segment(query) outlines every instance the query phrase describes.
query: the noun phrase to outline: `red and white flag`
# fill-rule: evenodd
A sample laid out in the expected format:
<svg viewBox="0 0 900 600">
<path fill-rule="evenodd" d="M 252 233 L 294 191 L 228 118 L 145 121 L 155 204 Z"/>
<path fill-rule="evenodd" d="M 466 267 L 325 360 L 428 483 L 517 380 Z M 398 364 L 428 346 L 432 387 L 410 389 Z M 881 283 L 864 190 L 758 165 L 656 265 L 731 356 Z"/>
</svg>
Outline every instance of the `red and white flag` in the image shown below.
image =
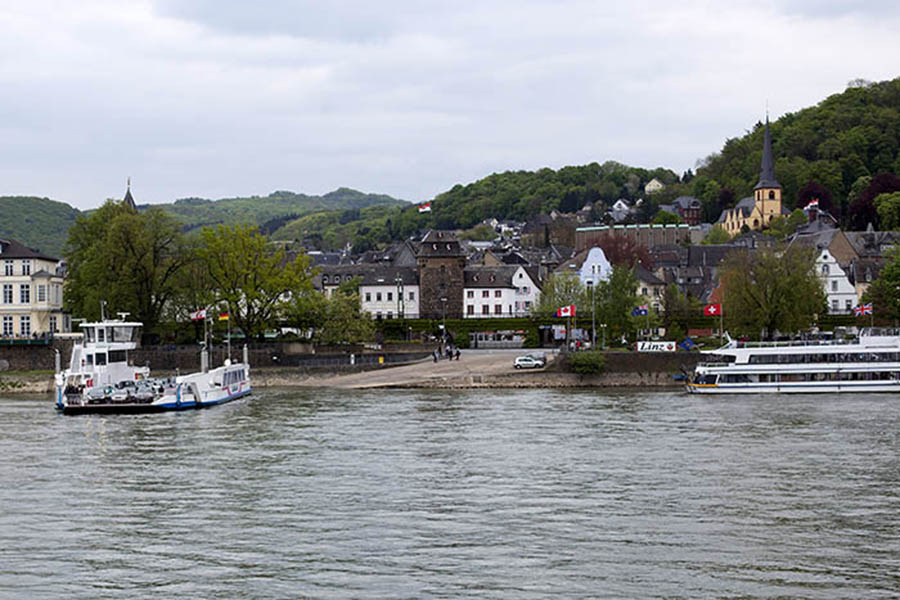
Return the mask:
<svg viewBox="0 0 900 600">
<path fill-rule="evenodd" d="M 192 321 L 204 320 L 206 317 L 206 309 L 202 309 L 197 311 L 190 313 L 190 317 Z"/>
<path fill-rule="evenodd" d="M 722 312 L 722 308 L 720 303 L 713 304 L 709 304 L 705 305 L 704 310 L 704 316 L 719 316 Z"/>
<path fill-rule="evenodd" d="M 576 314 L 576 306 L 574 304 L 562 307 L 561 307 L 556 311 L 555 316 L 560 317 L 574 317 Z"/>
<path fill-rule="evenodd" d="M 422 204 L 418 206 L 418 212 L 420 213 L 431 212 L 431 203 L 429 200 L 429 202 Z"/>
</svg>

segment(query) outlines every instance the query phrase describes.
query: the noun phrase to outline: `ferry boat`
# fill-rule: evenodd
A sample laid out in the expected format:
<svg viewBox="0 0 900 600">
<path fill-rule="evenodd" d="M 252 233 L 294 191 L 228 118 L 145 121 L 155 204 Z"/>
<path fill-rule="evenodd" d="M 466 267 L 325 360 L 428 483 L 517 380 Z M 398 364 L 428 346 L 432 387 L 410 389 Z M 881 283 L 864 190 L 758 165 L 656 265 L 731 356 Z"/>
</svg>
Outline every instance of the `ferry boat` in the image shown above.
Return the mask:
<svg viewBox="0 0 900 600">
<path fill-rule="evenodd" d="M 888 328 L 866 328 L 860 330 L 858 338 L 845 340 L 812 339 L 781 342 L 743 342 L 732 340 L 719 349 L 705 352 L 715 358 L 716 362 L 699 363 L 686 387 L 689 392 L 707 394 L 762 393 L 900 392 L 900 330 Z"/>
<path fill-rule="evenodd" d="M 140 413 L 203 408 L 231 401 L 251 393 L 250 372 L 245 345 L 243 352 L 243 362 L 233 363 L 228 358 L 220 368 L 208 369 L 207 343 L 201 353 L 201 372 L 163 379 L 151 378 L 148 366 L 134 366 L 129 353 L 138 346 L 142 323 L 125 321 L 123 313 L 118 320 L 102 318 L 97 322 L 82 323 L 83 337 L 73 345 L 68 368 L 60 371 L 58 352 L 55 381 L 57 409 L 66 414 L 105 413 Z"/>
</svg>

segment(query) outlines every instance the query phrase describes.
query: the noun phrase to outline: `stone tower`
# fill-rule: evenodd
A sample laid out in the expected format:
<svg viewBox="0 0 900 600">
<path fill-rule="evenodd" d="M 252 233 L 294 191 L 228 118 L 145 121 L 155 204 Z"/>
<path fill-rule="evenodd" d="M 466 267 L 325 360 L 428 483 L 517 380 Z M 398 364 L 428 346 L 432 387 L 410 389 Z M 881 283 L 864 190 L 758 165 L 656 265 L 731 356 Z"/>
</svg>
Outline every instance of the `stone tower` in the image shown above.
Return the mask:
<svg viewBox="0 0 900 600">
<path fill-rule="evenodd" d="M 760 178 L 754 189 L 754 200 L 762 218 L 763 224 L 767 225 L 773 218 L 782 214 L 782 188 L 775 178 L 774 159 L 768 117 L 767 115 L 765 126 L 763 152 L 762 156 Z"/>
<path fill-rule="evenodd" d="M 458 241 L 452 232 L 431 230 L 422 239 L 416 259 L 419 278 L 420 300 L 420 317 L 434 319 L 459 319 L 463 317 L 464 270 L 466 259 Z"/>
</svg>

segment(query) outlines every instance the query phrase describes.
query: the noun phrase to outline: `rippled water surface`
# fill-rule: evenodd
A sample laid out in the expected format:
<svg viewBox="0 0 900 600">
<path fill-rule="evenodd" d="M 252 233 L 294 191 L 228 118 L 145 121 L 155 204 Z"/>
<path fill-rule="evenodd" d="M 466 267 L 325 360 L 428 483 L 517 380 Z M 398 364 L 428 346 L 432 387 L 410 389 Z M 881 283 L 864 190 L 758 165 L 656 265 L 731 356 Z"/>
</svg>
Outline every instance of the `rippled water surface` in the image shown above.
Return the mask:
<svg viewBox="0 0 900 600">
<path fill-rule="evenodd" d="M 859 598 L 896 597 L 900 589 L 900 399 L 890 395 L 783 397 L 696 397 L 673 392 L 644 394 L 556 391 L 373 392 L 264 390 L 245 400 L 204 411 L 143 416 L 67 417 L 56 414 L 49 398 L 0 398 L 0 596 L 29 598 L 214 597 L 244 598 L 445 597 L 533 598 L 560 597 L 760 597 Z"/>
</svg>

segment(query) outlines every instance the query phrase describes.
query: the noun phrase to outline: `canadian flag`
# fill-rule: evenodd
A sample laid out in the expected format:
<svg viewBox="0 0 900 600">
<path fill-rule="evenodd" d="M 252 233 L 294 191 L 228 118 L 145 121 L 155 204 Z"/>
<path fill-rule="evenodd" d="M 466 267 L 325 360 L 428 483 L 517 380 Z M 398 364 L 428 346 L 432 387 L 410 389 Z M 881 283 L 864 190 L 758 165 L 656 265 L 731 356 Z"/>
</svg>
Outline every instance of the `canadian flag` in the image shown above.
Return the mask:
<svg viewBox="0 0 900 600">
<path fill-rule="evenodd" d="M 428 202 L 418 206 L 418 212 L 420 213 L 431 212 L 431 203 L 430 201 Z"/>
<path fill-rule="evenodd" d="M 200 320 L 204 320 L 206 317 L 206 309 L 203 309 L 190 313 L 190 318 L 195 321 Z"/>
<path fill-rule="evenodd" d="M 720 302 L 715 304 L 711 304 L 705 305 L 704 310 L 704 316 L 719 316 L 722 312 L 722 308 Z"/>
<path fill-rule="evenodd" d="M 576 313 L 576 307 L 573 303 L 572 305 L 561 307 L 555 313 L 557 317 L 574 317 Z"/>
</svg>

